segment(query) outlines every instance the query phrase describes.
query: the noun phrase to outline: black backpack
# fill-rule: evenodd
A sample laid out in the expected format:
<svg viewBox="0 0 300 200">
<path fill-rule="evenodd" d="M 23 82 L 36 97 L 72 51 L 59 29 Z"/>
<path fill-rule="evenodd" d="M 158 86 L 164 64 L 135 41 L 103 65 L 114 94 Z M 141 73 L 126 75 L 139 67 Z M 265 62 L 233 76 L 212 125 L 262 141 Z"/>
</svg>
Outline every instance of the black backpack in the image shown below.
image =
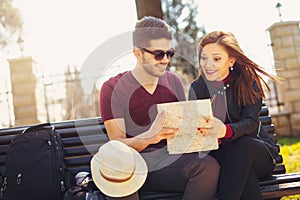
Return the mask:
<svg viewBox="0 0 300 200">
<path fill-rule="evenodd" d="M 60 135 L 55 131 L 53 126 L 49 123 L 32 126 L 26 129 L 12 140 L 6 155 L 5 168 L 1 191 L 3 195 L 2 199 L 7 200 L 51 200 L 58 200 L 62 199 L 65 191 L 65 174 L 64 153 L 62 141 Z"/>
</svg>

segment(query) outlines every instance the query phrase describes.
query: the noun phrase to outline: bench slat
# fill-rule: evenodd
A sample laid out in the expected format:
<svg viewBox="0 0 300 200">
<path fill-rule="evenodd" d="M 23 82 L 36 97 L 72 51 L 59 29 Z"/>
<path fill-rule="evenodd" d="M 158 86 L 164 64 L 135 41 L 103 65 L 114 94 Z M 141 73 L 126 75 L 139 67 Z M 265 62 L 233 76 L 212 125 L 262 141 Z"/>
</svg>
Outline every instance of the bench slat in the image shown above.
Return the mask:
<svg viewBox="0 0 300 200">
<path fill-rule="evenodd" d="M 299 181 L 286 183 L 272 185 L 266 186 L 261 187 L 261 188 L 263 199 L 268 199 L 280 197 L 285 196 L 300 194 L 300 181 L 298 180 Z"/>
<path fill-rule="evenodd" d="M 260 180 L 260 186 L 268 185 L 273 184 L 278 184 L 292 182 L 299 181 L 300 179 L 300 172 L 298 172 L 296 173 L 282 174 L 274 175 L 263 180 Z"/>
<path fill-rule="evenodd" d="M 80 155 L 82 156 L 77 156 L 67 157 L 64 159 L 67 166 L 83 165 L 89 165 L 90 163 L 90 161 L 92 157 L 92 155 Z"/>
<path fill-rule="evenodd" d="M 96 135 L 92 135 L 81 137 L 80 137 L 62 138 L 63 145 L 66 146 L 79 146 L 93 144 L 97 144 L 101 145 L 107 142 L 108 140 L 108 139 L 107 135 L 102 134 L 98 134 Z"/>
<path fill-rule="evenodd" d="M 276 175 L 280 174 L 284 174 L 286 171 L 286 169 L 284 165 L 282 164 L 277 164 L 274 169 L 272 174 Z"/>
<path fill-rule="evenodd" d="M 259 118 L 262 124 L 262 125 L 266 126 L 267 125 L 271 125 L 272 123 L 271 116 L 262 116 Z"/>
<path fill-rule="evenodd" d="M 268 116 L 269 114 L 269 110 L 267 106 L 262 106 L 261 109 L 260 116 Z"/>
<path fill-rule="evenodd" d="M 65 150 L 65 156 L 67 157 L 79 155 L 82 155 L 95 154 L 98 150 L 101 145 L 99 144 L 100 145 L 96 144 L 98 145 L 90 145 L 74 147 L 67 147 L 63 150 Z"/>
</svg>

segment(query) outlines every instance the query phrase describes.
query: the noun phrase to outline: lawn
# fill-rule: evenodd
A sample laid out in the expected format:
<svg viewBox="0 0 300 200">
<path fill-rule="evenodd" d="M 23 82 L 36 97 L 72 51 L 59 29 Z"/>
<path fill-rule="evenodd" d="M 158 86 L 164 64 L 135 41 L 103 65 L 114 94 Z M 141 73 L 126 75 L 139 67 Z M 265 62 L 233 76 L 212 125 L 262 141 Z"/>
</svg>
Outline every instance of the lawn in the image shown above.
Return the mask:
<svg viewBox="0 0 300 200">
<path fill-rule="evenodd" d="M 300 137 L 291 138 L 283 137 L 285 138 L 280 138 L 279 137 L 278 142 L 280 145 L 280 152 L 283 157 L 283 164 L 285 165 L 287 174 L 288 173 L 295 172 L 299 172 L 300 170 Z M 300 198 L 300 193 L 299 195 L 295 195 L 286 197 L 282 197 L 281 200 L 299 200 Z"/>
</svg>

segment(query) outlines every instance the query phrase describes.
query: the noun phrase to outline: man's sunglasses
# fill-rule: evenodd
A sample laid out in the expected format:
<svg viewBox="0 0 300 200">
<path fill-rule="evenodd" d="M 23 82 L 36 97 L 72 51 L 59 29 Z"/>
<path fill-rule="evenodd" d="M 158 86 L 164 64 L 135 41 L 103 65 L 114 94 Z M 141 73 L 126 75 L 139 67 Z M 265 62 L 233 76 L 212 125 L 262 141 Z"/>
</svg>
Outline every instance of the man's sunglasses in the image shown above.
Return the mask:
<svg viewBox="0 0 300 200">
<path fill-rule="evenodd" d="M 173 49 L 166 51 L 160 50 L 156 50 L 152 51 L 145 48 L 139 48 L 142 50 L 153 55 L 154 55 L 155 60 L 160 61 L 164 58 L 165 54 L 169 60 L 171 58 L 175 55 L 175 49 Z"/>
</svg>

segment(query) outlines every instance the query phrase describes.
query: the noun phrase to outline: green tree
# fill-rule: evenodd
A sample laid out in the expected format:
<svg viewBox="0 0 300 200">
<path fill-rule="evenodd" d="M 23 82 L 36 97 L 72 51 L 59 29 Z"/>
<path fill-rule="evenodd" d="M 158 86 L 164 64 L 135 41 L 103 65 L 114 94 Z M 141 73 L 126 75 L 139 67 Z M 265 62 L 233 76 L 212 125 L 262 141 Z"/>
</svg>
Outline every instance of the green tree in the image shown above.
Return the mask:
<svg viewBox="0 0 300 200">
<path fill-rule="evenodd" d="M 0 0 L 0 51 L 12 43 L 16 42 L 21 48 L 21 43 L 23 42 L 21 34 L 22 32 L 23 21 L 20 14 L 18 9 L 13 6 L 13 0 Z"/>
<path fill-rule="evenodd" d="M 180 32 L 188 36 L 197 42 L 201 39 L 202 36 L 206 33 L 204 27 L 200 27 L 197 25 L 196 18 L 198 14 L 198 5 L 193 1 L 195 0 L 162 0 L 163 15 L 163 19 L 170 25 L 174 28 L 176 32 Z"/>
<path fill-rule="evenodd" d="M 202 36 L 206 34 L 205 28 L 197 25 L 196 17 L 198 14 L 198 5 L 192 0 L 162 0 L 163 18 L 169 25 L 171 25 L 175 32 L 175 37 L 177 42 L 176 51 L 178 56 L 174 57 L 170 65 L 176 67 L 176 71 L 179 71 L 183 74 L 193 76 L 189 78 L 192 79 L 196 77 L 198 73 L 197 55 L 197 51 L 196 47 L 199 43 Z"/>
</svg>

